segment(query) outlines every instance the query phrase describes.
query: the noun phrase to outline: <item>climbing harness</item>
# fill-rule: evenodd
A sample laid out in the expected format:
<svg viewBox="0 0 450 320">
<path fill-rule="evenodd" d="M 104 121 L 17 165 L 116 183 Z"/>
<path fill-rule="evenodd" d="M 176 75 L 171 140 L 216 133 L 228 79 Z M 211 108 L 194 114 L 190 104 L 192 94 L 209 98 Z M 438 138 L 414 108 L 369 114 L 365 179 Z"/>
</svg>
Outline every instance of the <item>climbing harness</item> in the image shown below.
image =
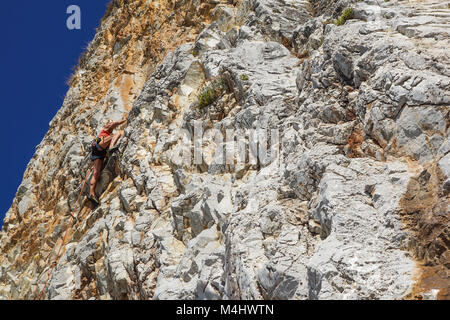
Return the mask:
<svg viewBox="0 0 450 320">
<path fill-rule="evenodd" d="M 104 140 L 104 137 L 97 137 L 91 141 L 91 151 L 90 149 L 91 155 L 91 160 L 102 159 L 105 157 L 106 153 L 106 149 L 100 146 L 100 142 L 101 144 Z"/>
<path fill-rule="evenodd" d="M 42 295 L 48 284 L 48 282 L 59 259 L 60 258 L 61 250 L 65 243 L 69 228 L 73 220 L 74 216 L 73 214 L 77 208 L 80 200 L 81 199 L 81 195 L 84 189 L 87 180 L 93 169 L 91 169 L 85 178 L 76 203 L 74 208 L 71 214 L 71 218 L 68 225 L 60 247 L 54 262 L 53 261 L 52 267 L 46 281 L 44 286 L 40 293 L 37 300 L 40 300 Z"/>
</svg>

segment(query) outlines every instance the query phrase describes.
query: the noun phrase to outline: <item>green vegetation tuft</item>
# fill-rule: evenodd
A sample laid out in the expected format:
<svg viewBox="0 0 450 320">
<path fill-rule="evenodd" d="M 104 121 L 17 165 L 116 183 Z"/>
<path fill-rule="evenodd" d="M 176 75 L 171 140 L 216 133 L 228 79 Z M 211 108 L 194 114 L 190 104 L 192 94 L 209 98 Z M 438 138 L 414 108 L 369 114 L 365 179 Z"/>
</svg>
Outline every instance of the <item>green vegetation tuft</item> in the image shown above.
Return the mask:
<svg viewBox="0 0 450 320">
<path fill-rule="evenodd" d="M 246 74 L 242 74 L 240 77 L 242 81 L 248 81 L 249 80 L 249 76 Z"/>
<path fill-rule="evenodd" d="M 353 8 L 346 8 L 341 15 L 336 21 L 335 23 L 337 26 L 341 26 L 341 25 L 345 24 L 346 21 L 353 18 L 354 15 Z"/>
<path fill-rule="evenodd" d="M 200 93 L 198 97 L 198 107 L 201 109 L 211 104 L 224 94 L 226 88 L 224 83 L 222 79 L 218 79 L 213 81 L 208 85 L 206 85 L 202 88 Z"/>
</svg>

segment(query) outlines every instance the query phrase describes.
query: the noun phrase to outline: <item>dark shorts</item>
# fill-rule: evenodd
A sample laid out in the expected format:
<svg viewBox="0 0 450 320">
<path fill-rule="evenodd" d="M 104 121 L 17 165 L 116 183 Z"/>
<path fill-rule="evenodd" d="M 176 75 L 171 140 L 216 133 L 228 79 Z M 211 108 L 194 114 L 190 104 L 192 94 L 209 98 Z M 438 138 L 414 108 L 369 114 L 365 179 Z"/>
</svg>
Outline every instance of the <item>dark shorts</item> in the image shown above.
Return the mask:
<svg viewBox="0 0 450 320">
<path fill-rule="evenodd" d="M 102 148 L 98 143 L 95 143 L 95 146 L 93 143 L 92 147 L 91 160 L 94 161 L 98 159 L 104 159 L 106 156 L 107 150 Z"/>
</svg>

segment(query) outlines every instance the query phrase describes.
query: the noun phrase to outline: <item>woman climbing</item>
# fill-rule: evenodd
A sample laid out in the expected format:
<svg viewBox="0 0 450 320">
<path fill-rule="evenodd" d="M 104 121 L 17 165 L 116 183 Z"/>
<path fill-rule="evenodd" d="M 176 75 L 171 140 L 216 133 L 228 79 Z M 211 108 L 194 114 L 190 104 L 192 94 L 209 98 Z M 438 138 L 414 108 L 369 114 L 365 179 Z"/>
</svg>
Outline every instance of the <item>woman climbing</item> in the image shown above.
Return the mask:
<svg viewBox="0 0 450 320">
<path fill-rule="evenodd" d="M 94 204 L 99 205 L 99 200 L 95 193 L 95 188 L 97 183 L 100 176 L 104 158 L 106 157 L 108 151 L 112 152 L 116 150 L 115 146 L 117 142 L 121 136 L 120 132 L 113 135 L 113 130 L 128 120 L 124 119 L 117 122 L 113 122 L 112 120 L 108 120 L 105 125 L 102 129 L 99 135 L 92 143 L 92 150 L 91 159 L 93 162 L 93 172 L 92 177 L 90 181 L 90 190 L 88 199 L 92 201 Z"/>
</svg>

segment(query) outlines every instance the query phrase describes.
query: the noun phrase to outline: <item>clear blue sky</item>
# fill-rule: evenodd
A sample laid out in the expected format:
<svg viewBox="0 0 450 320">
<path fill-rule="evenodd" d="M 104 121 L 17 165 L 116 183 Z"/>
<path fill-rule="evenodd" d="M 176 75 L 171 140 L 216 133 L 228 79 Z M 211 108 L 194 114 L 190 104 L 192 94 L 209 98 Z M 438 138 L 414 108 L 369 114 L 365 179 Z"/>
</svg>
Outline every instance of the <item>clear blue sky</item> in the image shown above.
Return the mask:
<svg viewBox="0 0 450 320">
<path fill-rule="evenodd" d="M 0 160 L 1 169 L 0 178 L 0 229 L 5 214 L 10 207 L 27 165 L 34 153 L 36 146 L 40 143 L 48 129 L 48 124 L 60 107 L 68 89 L 66 82 L 70 75 L 72 67 L 77 64 L 78 58 L 95 35 L 95 30 L 104 14 L 108 0 L 46 0 L 42 1 L 30 0 L 21 1 L 3 1 L 0 10 L 0 28 L 2 35 L 0 42 L 0 62 L 1 126 L 2 148 Z M 78 5 L 81 10 L 81 30 L 69 30 L 66 26 L 66 21 L 69 16 L 66 12 L 69 5 Z"/>
</svg>

